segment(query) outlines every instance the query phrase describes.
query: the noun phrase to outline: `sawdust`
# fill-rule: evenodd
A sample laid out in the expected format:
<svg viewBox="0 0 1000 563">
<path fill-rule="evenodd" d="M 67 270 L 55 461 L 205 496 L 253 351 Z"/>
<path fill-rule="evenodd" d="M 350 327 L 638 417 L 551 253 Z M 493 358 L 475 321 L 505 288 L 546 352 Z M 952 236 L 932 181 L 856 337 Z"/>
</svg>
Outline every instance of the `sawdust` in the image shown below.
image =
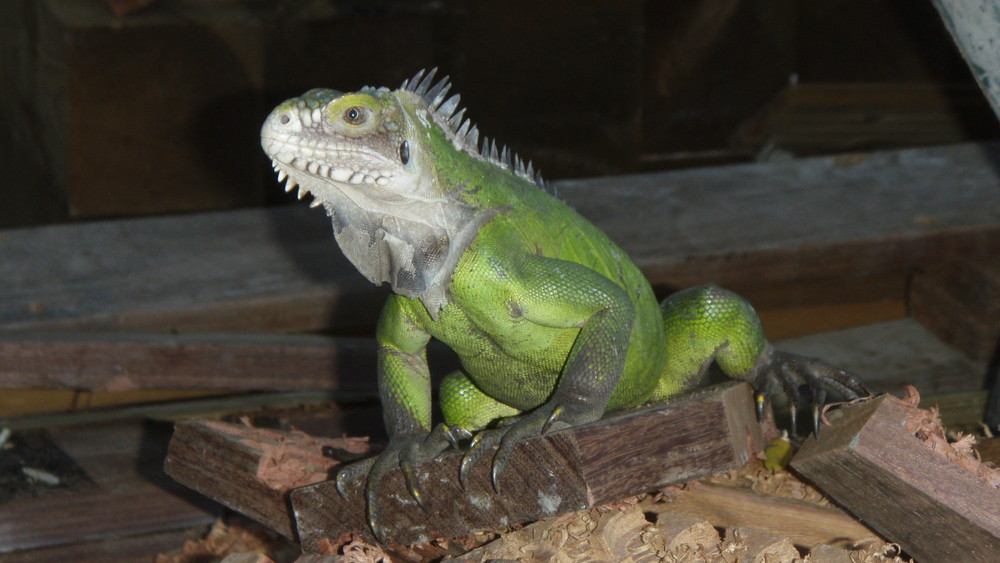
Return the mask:
<svg viewBox="0 0 1000 563">
<path fill-rule="evenodd" d="M 761 563 L 808 563 L 815 560 L 811 554 L 803 554 L 786 538 L 773 536 L 764 531 L 745 528 L 727 529 L 725 539 L 705 520 L 678 513 L 661 512 L 655 523 L 649 521 L 637 504 L 621 504 L 605 511 L 586 510 L 541 520 L 520 530 L 504 534 L 497 540 L 459 558 L 463 562 L 505 560 L 533 563 L 538 562 L 575 563 L 589 561 L 616 561 L 626 563 L 668 562 L 675 563 L 736 563 L 746 561 Z M 908 563 L 900 555 L 899 547 L 872 538 L 845 549 L 822 546 L 818 551 L 838 551 L 850 561 L 857 563 Z"/>
<path fill-rule="evenodd" d="M 283 541 L 277 534 L 256 523 L 240 519 L 229 522 L 218 520 L 212 525 L 206 536 L 200 539 L 186 541 L 178 553 L 170 555 L 159 554 L 154 558 L 155 563 L 201 563 L 220 560 L 228 555 L 248 553 L 271 554 L 281 550 Z M 284 546 L 286 550 L 290 546 Z"/>
<path fill-rule="evenodd" d="M 828 507 L 833 505 L 832 501 L 820 491 L 811 485 L 801 480 L 793 473 L 781 468 L 771 469 L 766 468 L 759 462 L 750 462 L 736 469 L 707 478 L 702 481 L 750 489 L 758 493 L 803 501 L 814 505 Z"/>
<path fill-rule="evenodd" d="M 974 474 L 993 488 L 1000 488 L 1000 469 L 983 464 L 975 448 L 976 439 L 973 435 L 958 433 L 954 441 L 949 440 L 936 407 L 927 410 L 918 408 L 920 397 L 914 386 L 906 386 L 907 395 L 901 401 L 906 413 L 906 429 L 919 439 L 924 446 L 949 460 L 956 465 Z"/>
</svg>

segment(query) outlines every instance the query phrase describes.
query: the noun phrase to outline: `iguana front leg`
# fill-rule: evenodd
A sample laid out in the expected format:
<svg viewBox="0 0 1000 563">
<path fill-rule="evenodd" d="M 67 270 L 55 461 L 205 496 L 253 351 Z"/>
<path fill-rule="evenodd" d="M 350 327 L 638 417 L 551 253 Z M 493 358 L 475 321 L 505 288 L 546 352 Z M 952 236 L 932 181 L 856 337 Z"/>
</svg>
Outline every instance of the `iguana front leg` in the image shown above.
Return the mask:
<svg viewBox="0 0 1000 563">
<path fill-rule="evenodd" d="M 432 394 L 429 371 L 426 359 L 426 346 L 431 337 L 407 311 L 402 297 L 391 295 L 380 316 L 376 337 L 378 344 L 378 383 L 384 421 L 389 437 L 386 449 L 377 456 L 360 461 L 340 471 L 336 478 L 338 490 L 344 495 L 345 484 L 366 475 L 365 490 L 367 520 L 373 533 L 381 539 L 379 523 L 381 513 L 378 498 L 378 488 L 383 478 L 397 467 L 402 470 L 408 489 L 415 500 L 423 507 L 423 494 L 418 486 L 414 466 L 420 462 L 436 457 L 454 441 L 446 425 L 431 429 Z"/>
<path fill-rule="evenodd" d="M 462 462 L 460 478 L 464 483 L 471 468 L 488 452 L 499 445 L 493 459 L 491 477 L 495 489 L 499 492 L 499 479 L 515 446 L 521 441 L 555 428 L 569 427 L 594 421 L 602 416 L 624 370 L 635 313 L 633 305 L 627 293 L 613 281 L 591 269 L 572 262 L 532 255 L 527 255 L 513 263 L 495 265 L 501 272 L 513 305 L 522 319 L 543 327 L 579 330 L 553 391 L 543 404 L 522 415 L 509 419 L 498 428 L 481 431 L 474 439 Z"/>
</svg>

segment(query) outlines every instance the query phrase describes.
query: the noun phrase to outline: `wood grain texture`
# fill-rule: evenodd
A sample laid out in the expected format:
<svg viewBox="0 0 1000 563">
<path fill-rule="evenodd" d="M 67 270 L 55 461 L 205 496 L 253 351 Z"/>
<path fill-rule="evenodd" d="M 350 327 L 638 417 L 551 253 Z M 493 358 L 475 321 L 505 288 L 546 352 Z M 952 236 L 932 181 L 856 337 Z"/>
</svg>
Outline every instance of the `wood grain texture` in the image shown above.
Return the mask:
<svg viewBox="0 0 1000 563">
<path fill-rule="evenodd" d="M 161 472 L 160 465 L 165 445 L 164 432 L 135 422 L 122 424 L 99 425 L 53 430 L 51 436 L 53 441 L 77 462 L 94 482 L 94 487 L 76 492 L 64 492 L 40 498 L 19 499 L 0 505 L 0 560 L 31 561 L 29 557 L 10 553 L 25 550 L 43 549 L 66 555 L 66 551 L 54 548 L 78 542 L 156 534 L 209 524 L 218 517 L 218 506 L 208 503 L 180 487 Z M 101 552 L 108 547 L 80 547 L 80 561 L 102 560 L 97 556 L 83 557 L 92 548 Z"/>
<path fill-rule="evenodd" d="M 286 494 L 292 487 L 326 478 L 329 469 L 335 462 L 322 456 L 323 444 L 300 433 L 279 432 L 214 421 L 189 420 L 177 422 L 164 465 L 165 472 L 180 483 L 244 514 L 288 538 L 295 538 L 295 525 Z"/>
<path fill-rule="evenodd" d="M 731 166 L 653 174 L 556 182 L 560 195 L 626 249 L 656 286 L 677 288 L 709 280 L 739 287 L 826 277 L 856 278 L 858 291 L 877 292 L 896 285 L 864 284 L 864 277 L 905 271 L 950 257 L 1000 251 L 1000 184 L 996 172 L 998 146 L 969 144 L 777 163 Z M 7 282 L 0 300 L 0 327 L 25 329 L 61 327 L 169 331 L 296 331 L 373 325 L 386 293 L 366 282 L 339 253 L 324 214 L 301 206 L 10 230 L 0 233 L 0 277 Z M 821 303 L 827 296 L 810 294 L 803 297 Z M 868 300 L 888 297 L 871 294 Z"/>
<path fill-rule="evenodd" d="M 406 490 L 400 471 L 393 472 L 382 481 L 379 495 L 384 507 L 382 518 L 387 541 L 404 544 L 425 541 L 437 535 L 448 537 L 461 536 L 476 530 L 492 529 L 584 508 L 675 483 L 694 479 L 743 465 L 764 443 L 753 410 L 749 387 L 744 384 L 724 384 L 673 402 L 633 411 L 583 426 L 527 440 L 514 449 L 509 465 L 500 482 L 501 494 L 495 494 L 489 480 L 489 463 L 485 461 L 475 467 L 464 490 L 457 481 L 460 452 L 449 453 L 417 467 L 418 479 L 425 492 L 428 511 L 421 510 Z M 328 481 L 296 489 L 290 494 L 304 551 L 314 551 L 322 538 L 335 538 L 350 530 L 371 538 L 363 516 L 363 482 L 349 483 L 346 499 L 340 496 L 332 482 Z"/>
<path fill-rule="evenodd" d="M 930 267 L 914 276 L 909 293 L 910 308 L 914 317 L 940 338 L 974 358 L 985 361 L 992 359 L 1000 350 L 1000 259 L 993 258 L 980 260 L 956 259 L 940 265 Z"/>
<path fill-rule="evenodd" d="M 940 454 L 932 451 L 906 430 L 907 413 L 901 401 L 891 396 L 882 396 L 877 399 L 841 408 L 832 428 L 825 428 L 819 440 L 810 438 L 791 462 L 791 466 L 840 504 L 887 538 L 900 544 L 905 552 L 922 561 L 994 562 L 1000 550 L 1000 491 L 989 486 L 974 474 L 959 467 Z"/>
<path fill-rule="evenodd" d="M 0 388 L 63 388 L 120 391 L 136 389 L 230 389 L 235 390 L 322 389 L 375 393 L 375 377 L 359 376 L 375 373 L 375 341 L 370 338 L 335 338 L 313 335 L 206 333 L 177 335 L 148 333 L 24 332 L 0 333 Z"/>
</svg>

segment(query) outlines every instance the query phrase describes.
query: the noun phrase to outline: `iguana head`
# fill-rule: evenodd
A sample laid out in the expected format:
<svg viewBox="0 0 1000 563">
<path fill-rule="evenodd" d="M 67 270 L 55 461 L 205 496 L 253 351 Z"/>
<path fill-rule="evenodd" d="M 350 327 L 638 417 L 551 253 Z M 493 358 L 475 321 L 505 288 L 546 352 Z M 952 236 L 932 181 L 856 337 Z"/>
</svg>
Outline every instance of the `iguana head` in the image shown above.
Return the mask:
<svg viewBox="0 0 1000 563">
<path fill-rule="evenodd" d="M 389 282 L 396 293 L 422 299 L 433 315 L 445 302 L 444 288 L 457 260 L 482 223 L 494 212 L 470 205 L 462 197 L 456 181 L 442 181 L 445 166 L 449 178 L 474 175 L 475 166 L 487 162 L 526 177 L 534 175 L 519 159 L 484 142 L 482 153 L 478 147 L 479 132 L 457 109 L 460 96 L 446 97 L 450 86 L 446 78 L 434 84 L 433 73 L 420 72 L 397 90 L 366 88 L 350 93 L 318 88 L 279 104 L 266 119 L 261 132 L 262 145 L 287 191 L 297 187 L 300 198 L 312 193 L 314 206 L 322 205 L 331 218 L 339 245 L 361 273 L 375 283 Z"/>
</svg>

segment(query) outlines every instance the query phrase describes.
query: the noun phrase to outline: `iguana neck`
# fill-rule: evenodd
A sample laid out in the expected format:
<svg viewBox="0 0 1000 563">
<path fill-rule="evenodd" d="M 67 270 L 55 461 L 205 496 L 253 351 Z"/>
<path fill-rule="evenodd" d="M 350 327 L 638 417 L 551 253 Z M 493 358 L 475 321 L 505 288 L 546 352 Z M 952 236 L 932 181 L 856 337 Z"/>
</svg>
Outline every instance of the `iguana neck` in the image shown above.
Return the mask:
<svg viewBox="0 0 1000 563">
<path fill-rule="evenodd" d="M 362 275 L 377 285 L 388 283 L 394 292 L 405 297 L 419 299 L 433 318 L 448 302 L 447 288 L 458 261 L 482 226 L 497 213 L 493 210 L 481 211 L 453 202 L 409 202 L 406 216 L 363 208 L 339 189 L 327 192 L 323 205 L 332 222 L 335 237 L 342 251 Z M 443 224 L 416 219 L 438 217 L 445 215 L 449 218 Z"/>
</svg>

